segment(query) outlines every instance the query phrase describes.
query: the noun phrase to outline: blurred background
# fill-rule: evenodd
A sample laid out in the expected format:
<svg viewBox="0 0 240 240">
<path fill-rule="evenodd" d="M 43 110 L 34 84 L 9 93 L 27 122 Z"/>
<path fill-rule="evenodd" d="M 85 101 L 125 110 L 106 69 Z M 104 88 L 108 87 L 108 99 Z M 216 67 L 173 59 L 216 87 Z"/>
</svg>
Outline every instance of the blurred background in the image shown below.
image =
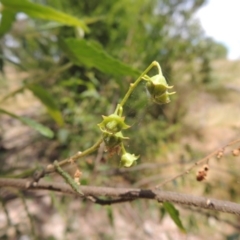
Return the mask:
<svg viewBox="0 0 240 240">
<path fill-rule="evenodd" d="M 8 7 L 2 13 L 2 23 L 0 29 L 0 114 L 0 177 L 27 177 L 30 170 L 68 157 L 93 145 L 100 135 L 97 125 L 102 120 L 101 116 L 111 114 L 131 83 L 136 79 L 131 74 L 127 75 L 102 71 L 96 66 L 75 60 L 74 51 L 69 54 L 70 45 L 77 39 L 84 39 L 88 45 L 93 46 L 134 69 L 141 72 L 154 60 L 158 61 L 169 84 L 174 86 L 175 95 L 171 99 L 171 103 L 163 106 L 152 104 L 149 100 L 143 84 L 139 86 L 131 96 L 124 111 L 127 121 L 132 127 L 126 135 L 130 137 L 127 147 L 131 152 L 141 156 L 136 166 L 127 169 L 119 167 L 119 155 L 111 156 L 101 147 L 98 152 L 79 161 L 78 166 L 82 172 L 81 185 L 148 188 L 152 187 L 185 170 L 201 158 L 239 136 L 240 124 L 239 94 L 240 90 L 240 47 L 237 14 L 237 1 L 195 0 L 120 0 L 116 1 L 102 0 L 81 1 L 71 0 L 36 0 L 31 2 L 43 5 L 76 17 L 84 21 L 88 25 L 89 31 L 62 23 L 42 19 L 37 13 L 24 14 L 14 0 L 1 2 Z M 172 221 L 159 203 L 142 200 L 110 206 L 96 206 L 91 203 L 49 192 L 27 193 L 4 189 L 0 189 L 0 197 L 2 204 L 0 215 L 0 239 L 7 239 L 138 239 L 239 239 L 240 219 L 232 215 L 176 206 L 188 234 L 183 234 Z M 231 151 L 240 146 L 230 146 L 220 160 L 215 157 L 209 159 L 209 171 L 206 181 L 196 182 L 197 167 L 189 174 L 165 185 L 162 189 L 231 201 L 239 202 L 239 157 L 232 156 Z M 63 181 L 52 174 L 47 180 Z M 12 2 L 17 6 L 14 10 L 9 6 Z"/>
</svg>

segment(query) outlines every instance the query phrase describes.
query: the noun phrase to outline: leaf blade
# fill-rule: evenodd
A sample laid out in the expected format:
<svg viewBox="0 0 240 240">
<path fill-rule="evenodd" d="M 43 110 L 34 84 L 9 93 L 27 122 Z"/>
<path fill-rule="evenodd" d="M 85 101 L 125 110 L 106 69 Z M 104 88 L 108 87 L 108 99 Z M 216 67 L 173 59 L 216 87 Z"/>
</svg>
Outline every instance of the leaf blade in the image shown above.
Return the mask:
<svg viewBox="0 0 240 240">
<path fill-rule="evenodd" d="M 11 117 L 16 119 L 20 121 L 24 124 L 29 126 L 37 131 L 44 136 L 49 138 L 53 138 L 54 134 L 52 130 L 45 126 L 37 122 L 32 119 L 25 117 L 18 116 L 13 113 L 10 112 L 1 108 L 0 109 L 0 113 L 2 113 L 11 116 Z"/>
<path fill-rule="evenodd" d="M 33 17 L 34 18 L 38 18 L 46 20 L 51 20 L 66 24 L 67 25 L 81 27 L 84 31 L 88 32 L 89 30 L 87 26 L 84 22 L 84 21 L 79 20 L 79 19 L 65 13 L 58 11 L 53 8 L 46 6 L 30 2 L 26 0 L 20 0 L 22 1 L 16 0 L 1 0 L 2 4 L 7 8 L 13 11 L 18 12 L 23 12 L 29 16 Z"/>
<path fill-rule="evenodd" d="M 182 224 L 181 220 L 179 216 L 179 211 L 175 208 L 173 204 L 169 202 L 164 202 L 163 205 L 164 209 L 167 211 L 171 218 L 177 226 L 182 232 L 186 233 L 186 231 L 183 225 Z"/>
<path fill-rule="evenodd" d="M 139 71 L 112 57 L 100 47 L 95 44 L 85 40 L 86 39 L 79 39 L 69 38 L 64 40 L 63 40 L 61 45 L 64 51 L 75 64 L 80 65 L 84 64 L 89 67 L 94 67 L 103 72 L 117 76 L 131 76 L 136 77 L 141 74 Z"/>
<path fill-rule="evenodd" d="M 5 33 L 9 31 L 15 19 L 15 13 L 16 15 L 15 11 L 10 10 L 12 9 L 3 8 L 2 13 L 1 11 L 2 19 L 1 17 L 0 32 L 0 37 L 2 37 Z"/>
<path fill-rule="evenodd" d="M 64 125 L 64 121 L 61 113 L 59 110 L 54 98 L 53 98 L 51 94 L 39 85 L 33 84 L 25 86 L 42 102 L 42 104 L 46 107 L 49 114 L 55 121 L 59 126 L 60 126 Z"/>
</svg>

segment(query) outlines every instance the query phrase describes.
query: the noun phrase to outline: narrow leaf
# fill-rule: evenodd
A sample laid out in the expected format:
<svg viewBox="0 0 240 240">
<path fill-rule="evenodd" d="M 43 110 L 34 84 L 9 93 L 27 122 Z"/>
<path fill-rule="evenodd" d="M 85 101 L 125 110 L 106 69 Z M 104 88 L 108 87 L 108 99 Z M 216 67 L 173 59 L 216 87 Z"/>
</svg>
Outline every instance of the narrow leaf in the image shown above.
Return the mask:
<svg viewBox="0 0 240 240">
<path fill-rule="evenodd" d="M 18 116 L 13 113 L 12 113 L 0 108 L 0 113 L 2 113 L 11 116 L 13 118 L 17 119 L 23 123 L 24 124 L 29 126 L 37 131 L 44 136 L 49 137 L 47 138 L 52 138 L 54 135 L 53 131 L 47 127 L 29 118 L 23 117 Z"/>
<path fill-rule="evenodd" d="M 11 58 L 4 55 L 3 56 L 3 52 L 1 52 L 0 55 L 0 59 L 5 60 L 3 61 L 7 61 L 22 69 L 23 70 L 27 71 L 26 70 L 26 68 L 20 64 L 12 60 Z M 0 27 L 1 29 L 1 25 Z"/>
<path fill-rule="evenodd" d="M 179 217 L 179 211 L 175 208 L 173 204 L 169 202 L 164 202 L 163 205 L 164 208 L 168 213 L 172 219 L 181 231 L 185 233 L 186 231 L 182 224 L 181 219 Z"/>
<path fill-rule="evenodd" d="M 36 18 L 55 21 L 66 24 L 66 25 L 75 26 L 81 27 L 84 31 L 88 32 L 88 28 L 84 22 L 72 16 L 56 10 L 53 8 L 46 6 L 30 2 L 26 0 L 1 0 L 2 4 L 8 9 L 16 12 L 23 12 L 31 17 Z"/>
<path fill-rule="evenodd" d="M 21 87 L 11 92 L 6 95 L 1 99 L 0 98 L 0 103 L 2 103 L 11 97 L 15 96 L 20 93 L 24 93 L 23 92 L 25 88 L 26 87 Z"/>
<path fill-rule="evenodd" d="M 112 208 L 111 206 L 107 206 L 106 210 L 107 208 L 107 213 L 108 219 L 112 227 L 113 225 L 114 227 L 114 218 Z"/>
<path fill-rule="evenodd" d="M 56 103 L 54 99 L 50 93 L 41 87 L 42 86 L 31 84 L 33 85 L 28 85 L 26 86 L 46 107 L 50 115 L 56 122 L 59 126 L 61 126 L 65 123 L 64 122 L 61 112 L 60 112 Z"/>
<path fill-rule="evenodd" d="M 91 42 L 87 41 L 83 39 L 76 39 L 71 38 L 65 39 L 62 43 L 62 48 L 73 62 L 78 65 L 82 65 L 83 64 L 89 67 L 94 67 L 103 72 L 117 76 L 131 76 L 135 77 L 141 74 L 139 71 L 108 55 L 102 48 Z"/>
<path fill-rule="evenodd" d="M 1 18 L 0 33 L 0 37 L 2 37 L 5 33 L 9 31 L 15 19 L 15 12 L 9 9 L 3 8 L 3 10 L 1 12 L 2 17 Z"/>
</svg>

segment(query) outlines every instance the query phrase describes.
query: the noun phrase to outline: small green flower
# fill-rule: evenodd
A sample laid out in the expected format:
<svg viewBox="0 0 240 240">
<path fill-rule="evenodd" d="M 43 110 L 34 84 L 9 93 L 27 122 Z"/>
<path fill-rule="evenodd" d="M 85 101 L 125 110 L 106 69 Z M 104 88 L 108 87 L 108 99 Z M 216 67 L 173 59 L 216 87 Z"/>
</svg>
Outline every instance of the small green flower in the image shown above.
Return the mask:
<svg viewBox="0 0 240 240">
<path fill-rule="evenodd" d="M 170 102 L 170 100 L 169 96 L 175 94 L 175 92 L 169 93 L 168 90 L 174 87 L 168 85 L 164 76 L 160 74 L 159 74 L 150 78 L 146 84 L 146 87 L 148 91 L 151 96 L 151 98 L 155 103 L 160 104 L 165 104 Z"/>
<path fill-rule="evenodd" d="M 121 131 L 122 130 L 131 127 L 124 122 L 125 118 L 126 117 L 121 117 L 116 114 L 112 114 L 108 116 L 101 116 L 103 117 L 103 121 L 100 123 L 98 125 L 100 129 L 103 133 L 107 133 L 114 134 Z"/>
<path fill-rule="evenodd" d="M 166 92 L 159 96 L 155 95 L 156 96 L 152 97 L 152 101 L 158 104 L 160 104 L 160 105 L 169 103 L 171 101 L 169 97 L 171 95 L 175 94 L 175 92 L 172 92 L 170 93 L 166 91 Z"/>
<path fill-rule="evenodd" d="M 128 137 L 124 137 L 122 133 L 123 132 L 119 132 L 115 134 L 104 133 L 103 136 L 103 138 L 105 145 L 107 149 L 108 150 L 113 148 L 117 146 L 124 140 L 129 139 Z"/>
<path fill-rule="evenodd" d="M 120 165 L 120 167 L 131 167 L 139 157 L 140 156 L 135 156 L 135 154 L 131 154 L 126 152 L 126 153 L 123 154 L 121 158 Z"/>
</svg>

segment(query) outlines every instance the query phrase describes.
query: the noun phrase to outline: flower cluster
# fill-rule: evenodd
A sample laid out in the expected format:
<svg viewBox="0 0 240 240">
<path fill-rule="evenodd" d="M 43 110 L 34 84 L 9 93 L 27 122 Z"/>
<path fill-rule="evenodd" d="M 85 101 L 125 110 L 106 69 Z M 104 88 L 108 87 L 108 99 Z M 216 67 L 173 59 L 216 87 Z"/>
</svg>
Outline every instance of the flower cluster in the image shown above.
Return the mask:
<svg viewBox="0 0 240 240">
<path fill-rule="evenodd" d="M 115 153 L 119 153 L 121 149 L 122 155 L 120 163 L 120 166 L 126 167 L 130 167 L 138 158 L 133 154 L 127 153 L 123 145 L 123 140 L 129 139 L 128 137 L 124 137 L 121 130 L 128 129 L 130 126 L 125 123 L 125 117 L 121 117 L 115 113 L 108 116 L 103 116 L 103 121 L 100 123 L 98 125 L 100 129 L 103 134 L 103 138 L 105 145 L 106 149 L 111 155 Z"/>
<path fill-rule="evenodd" d="M 130 126 L 125 123 L 125 117 L 122 117 L 123 107 L 129 97 L 134 89 L 138 84 L 142 80 L 146 81 L 146 87 L 148 92 L 151 97 L 152 101 L 158 104 L 165 104 L 170 102 L 170 97 L 168 96 L 175 94 L 175 92 L 168 92 L 169 88 L 170 89 L 174 87 L 168 85 L 165 78 L 162 74 L 161 68 L 159 64 L 155 60 L 140 76 L 134 83 L 130 84 L 130 88 L 123 99 L 118 105 L 114 113 L 108 116 L 102 116 L 104 120 L 100 123 L 98 125 L 102 133 L 103 139 L 106 149 L 111 155 L 116 153 L 118 154 L 121 152 L 120 166 L 129 167 L 133 165 L 139 157 L 127 152 L 124 147 L 123 141 L 129 138 L 123 136 L 122 131 L 128 129 Z M 153 67 L 157 67 L 158 71 L 158 74 L 150 78 L 147 74 Z"/>
</svg>

